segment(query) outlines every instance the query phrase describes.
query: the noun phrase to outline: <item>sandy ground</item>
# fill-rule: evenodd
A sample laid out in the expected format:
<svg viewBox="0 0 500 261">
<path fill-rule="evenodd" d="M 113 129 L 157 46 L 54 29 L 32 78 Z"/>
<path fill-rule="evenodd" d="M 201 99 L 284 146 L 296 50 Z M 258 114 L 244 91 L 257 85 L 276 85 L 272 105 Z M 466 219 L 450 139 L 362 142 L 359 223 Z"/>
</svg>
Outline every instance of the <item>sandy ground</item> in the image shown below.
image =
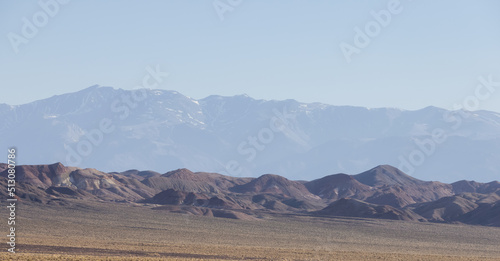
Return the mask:
<svg viewBox="0 0 500 261">
<path fill-rule="evenodd" d="M 148 207 L 127 204 L 89 203 L 74 201 L 68 206 L 56 206 L 21 204 L 17 212 L 17 254 L 7 253 L 7 245 L 0 256 L 0 260 L 411 260 L 500 260 L 500 228 L 459 225 L 344 218 L 315 218 L 304 216 L 268 215 L 262 220 L 238 220 L 202 217 L 152 210 Z M 0 216 L 7 217 L 7 209 L 1 208 Z M 1 222 L 2 231 L 8 231 L 6 222 Z"/>
</svg>

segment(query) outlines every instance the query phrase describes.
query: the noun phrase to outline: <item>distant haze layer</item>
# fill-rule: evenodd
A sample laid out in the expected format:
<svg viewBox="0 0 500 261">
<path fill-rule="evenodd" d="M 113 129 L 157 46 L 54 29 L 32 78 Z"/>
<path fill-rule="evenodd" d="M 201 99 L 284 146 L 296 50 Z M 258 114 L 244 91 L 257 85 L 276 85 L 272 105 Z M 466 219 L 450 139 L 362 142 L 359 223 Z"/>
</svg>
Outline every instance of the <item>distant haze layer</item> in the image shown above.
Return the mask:
<svg viewBox="0 0 500 261">
<path fill-rule="evenodd" d="M 389 108 L 370 109 L 361 107 L 337 106 L 318 103 L 303 103 L 293 100 L 257 100 L 245 95 L 228 97 L 212 96 L 197 100 L 173 91 L 142 89 L 132 91 L 107 87 L 92 86 L 79 92 L 64 94 L 18 106 L 0 104 L 0 114 L 3 120 L 0 124 L 1 147 L 17 147 L 19 164 L 42 164 L 60 162 L 72 166 L 97 168 L 104 171 L 121 171 L 129 169 L 148 169 L 160 172 L 178 168 L 188 168 L 194 171 L 210 171 L 233 176 L 257 176 L 268 173 L 276 174 L 297 180 L 310 180 L 334 173 L 357 173 L 381 164 L 390 164 L 419 179 L 449 182 L 461 179 L 487 181 L 498 179 L 500 164 L 500 114 L 487 111 L 449 111 L 434 107 L 411 111 Z"/>
</svg>

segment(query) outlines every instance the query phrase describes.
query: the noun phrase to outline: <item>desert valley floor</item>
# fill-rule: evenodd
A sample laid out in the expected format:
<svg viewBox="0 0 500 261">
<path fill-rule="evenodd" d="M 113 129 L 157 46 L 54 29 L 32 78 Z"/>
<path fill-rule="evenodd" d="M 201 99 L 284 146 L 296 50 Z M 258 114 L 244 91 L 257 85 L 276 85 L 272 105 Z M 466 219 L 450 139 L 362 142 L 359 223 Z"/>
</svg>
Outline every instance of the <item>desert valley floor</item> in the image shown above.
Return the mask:
<svg viewBox="0 0 500 261">
<path fill-rule="evenodd" d="M 18 254 L 0 253 L 0 260 L 451 260 L 500 260 L 500 228 L 457 224 L 444 224 L 336 217 L 317 217 L 294 215 L 263 213 L 260 220 L 243 220 L 198 216 L 154 210 L 147 204 L 92 202 L 68 199 L 64 206 L 43 205 L 29 202 L 20 203 L 18 213 Z M 2 207 L 0 215 L 7 216 L 7 210 Z M 6 229 L 2 222 L 2 232 Z"/>
</svg>

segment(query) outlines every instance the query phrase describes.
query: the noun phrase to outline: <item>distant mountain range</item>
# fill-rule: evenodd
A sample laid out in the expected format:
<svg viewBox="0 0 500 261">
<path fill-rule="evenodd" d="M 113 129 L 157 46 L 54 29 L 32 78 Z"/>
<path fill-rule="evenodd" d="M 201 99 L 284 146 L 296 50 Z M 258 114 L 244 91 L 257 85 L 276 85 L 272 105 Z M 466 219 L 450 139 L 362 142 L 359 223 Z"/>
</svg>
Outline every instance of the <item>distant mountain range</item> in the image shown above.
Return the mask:
<svg viewBox="0 0 500 261">
<path fill-rule="evenodd" d="M 340 217 L 375 218 L 428 222 L 462 223 L 492 226 L 500 226 L 500 182 L 481 183 L 463 180 L 450 184 L 438 182 L 428 182 L 416 179 L 389 165 L 382 165 L 356 175 L 336 174 L 309 181 L 293 181 L 278 175 L 266 174 L 256 178 L 242 178 L 204 172 L 192 172 L 187 169 L 179 169 L 162 174 L 152 171 L 144 171 L 132 170 L 107 173 L 92 169 L 82 169 L 74 167 L 67 167 L 60 163 L 48 165 L 24 165 L 16 167 L 17 179 L 16 193 L 19 201 L 40 204 L 70 206 L 76 202 L 91 203 L 100 200 L 151 207 L 160 211 L 168 211 L 194 215 L 239 219 L 261 219 L 267 214 L 306 215 L 324 217 Z M 0 177 L 8 176 L 7 164 L 0 164 Z M 0 190 L 0 195 L 7 197 L 7 190 Z M 6 187 L 6 179 L 2 177 L 0 184 Z"/>
<path fill-rule="evenodd" d="M 255 177 L 261 173 L 275 173 L 295 180 L 320 178 L 323 173 L 358 173 L 373 166 L 387 164 L 395 166 L 417 178 L 427 180 L 451 181 L 465 179 L 485 182 L 497 179 L 500 174 L 500 114 L 487 111 L 466 112 L 462 111 L 453 112 L 433 107 L 412 111 L 389 108 L 370 109 L 361 107 L 335 106 L 317 103 L 303 103 L 293 100 L 275 101 L 257 100 L 244 95 L 230 97 L 212 96 L 198 100 L 187 97 L 175 91 L 141 89 L 133 91 L 94 86 L 78 92 L 61 95 L 18 106 L 0 104 L 0 147 L 7 148 L 13 146 L 18 148 L 20 164 L 43 164 L 47 162 L 62 162 L 66 165 L 97 168 L 107 172 L 134 168 L 166 171 L 170 169 L 187 168 L 197 171 L 216 172 L 237 177 Z"/>
</svg>

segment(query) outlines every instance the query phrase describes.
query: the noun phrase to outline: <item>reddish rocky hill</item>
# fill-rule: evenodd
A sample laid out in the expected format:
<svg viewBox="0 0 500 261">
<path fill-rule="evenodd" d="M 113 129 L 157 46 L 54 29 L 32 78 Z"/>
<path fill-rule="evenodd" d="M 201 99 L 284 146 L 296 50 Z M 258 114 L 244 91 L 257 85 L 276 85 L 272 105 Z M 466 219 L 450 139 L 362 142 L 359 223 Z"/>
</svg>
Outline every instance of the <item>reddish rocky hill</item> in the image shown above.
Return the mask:
<svg viewBox="0 0 500 261">
<path fill-rule="evenodd" d="M 345 197 L 349 197 L 380 205 L 389 205 L 394 207 L 401 208 L 416 203 L 433 201 L 442 197 L 454 195 L 452 185 L 436 182 L 428 182 L 419 180 L 412 177 L 391 166 L 386 165 L 382 165 L 357 175 L 352 175 L 340 174 L 332 175 L 306 183 L 306 187 L 313 193 L 327 200 L 335 200 Z"/>
<path fill-rule="evenodd" d="M 490 194 L 470 193 L 464 193 L 457 195 L 442 198 L 435 201 L 417 204 L 409 207 L 414 211 L 430 221 L 444 222 L 463 221 L 471 221 L 467 223 L 481 224 L 479 220 L 472 221 L 474 218 L 469 217 L 481 217 L 487 220 L 489 219 L 500 218 L 500 216 L 493 216 L 495 208 L 493 206 L 500 202 L 500 190 L 499 192 Z M 488 213 L 492 210 L 493 208 L 493 213 Z M 489 221 L 485 223 L 493 223 Z"/>
<path fill-rule="evenodd" d="M 316 195 L 324 199 L 335 201 L 341 198 L 349 197 L 362 198 L 366 198 L 374 194 L 374 190 L 371 186 L 367 185 L 361 183 L 352 176 L 345 174 L 334 174 L 309 182 L 305 183 L 306 188 L 311 192 Z"/>
<path fill-rule="evenodd" d="M 152 171 L 133 170 L 107 173 L 94 169 L 83 169 L 65 166 L 60 163 L 46 165 L 22 165 L 16 167 L 17 179 L 16 193 L 19 200 L 41 204 L 55 204 L 59 205 L 72 204 L 69 199 L 82 200 L 89 202 L 99 200 L 137 204 L 152 205 L 161 211 L 175 211 L 188 214 L 218 217 L 253 219 L 261 212 L 308 215 L 361 217 L 366 218 L 379 218 L 414 221 L 453 222 L 493 226 L 500 226 L 500 183 L 496 181 L 487 183 L 480 183 L 472 181 L 460 181 L 450 184 L 419 180 L 407 175 L 396 168 L 386 165 L 379 166 L 357 175 L 335 174 L 311 181 L 293 181 L 281 176 L 268 174 L 255 178 L 231 177 L 215 173 L 193 172 L 187 169 L 178 169 L 162 174 Z M 6 186 L 7 164 L 0 164 L 1 185 Z M 7 197 L 6 191 L 0 191 L 0 196 Z"/>
<path fill-rule="evenodd" d="M 486 194 L 493 193 L 497 191 L 500 191 L 500 182 L 496 181 L 494 181 L 487 183 L 481 183 L 473 181 L 461 180 L 462 181 L 455 182 L 451 184 L 454 192 L 455 194 L 466 193 L 464 192 L 475 193 L 479 193 Z"/>
<path fill-rule="evenodd" d="M 350 217 L 373 218 L 387 219 L 398 220 L 417 221 L 421 221 L 426 220 L 420 216 L 409 210 L 403 210 L 395 208 L 391 206 L 385 205 L 378 205 L 369 203 L 355 199 L 347 198 L 343 198 L 339 200 L 334 202 L 327 207 L 319 211 L 315 212 L 315 214 L 323 216 L 343 216 Z"/>
<path fill-rule="evenodd" d="M 395 186 L 410 186 L 421 185 L 424 181 L 419 180 L 408 175 L 396 168 L 388 165 L 381 165 L 362 173 L 353 176 L 355 179 L 364 184 L 372 187 Z"/>
<path fill-rule="evenodd" d="M 312 199 L 316 198 L 318 199 L 320 198 L 310 193 L 306 187 L 301 182 L 292 181 L 278 175 L 265 174 L 245 184 L 232 187 L 230 190 L 234 192 L 243 193 L 260 194 L 265 193 L 277 195 L 294 198 L 307 198 Z"/>
<path fill-rule="evenodd" d="M 215 173 L 198 172 L 194 173 L 187 169 L 180 169 L 171 171 L 159 176 L 151 176 L 141 181 L 147 186 L 161 191 L 169 189 L 198 193 L 218 193 L 227 191 L 231 187 L 249 182 L 252 178 L 239 178 L 227 176 Z"/>
</svg>

